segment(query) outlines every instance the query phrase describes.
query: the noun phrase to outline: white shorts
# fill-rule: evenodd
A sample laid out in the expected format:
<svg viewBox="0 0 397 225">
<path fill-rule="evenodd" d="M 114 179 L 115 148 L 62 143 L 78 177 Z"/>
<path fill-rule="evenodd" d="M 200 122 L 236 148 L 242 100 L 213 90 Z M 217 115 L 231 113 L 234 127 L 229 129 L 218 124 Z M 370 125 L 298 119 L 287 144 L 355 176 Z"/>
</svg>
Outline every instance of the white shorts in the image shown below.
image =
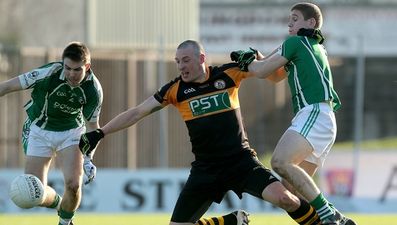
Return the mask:
<svg viewBox="0 0 397 225">
<path fill-rule="evenodd" d="M 37 126 L 31 123 L 28 133 L 25 149 L 26 155 L 30 156 L 47 157 L 52 157 L 55 152 L 59 151 L 71 146 L 79 144 L 81 134 L 85 132 L 85 127 L 81 127 L 64 131 L 50 131 L 44 130 Z"/>
<path fill-rule="evenodd" d="M 307 161 L 314 163 L 320 167 L 322 166 L 324 162 L 326 157 L 334 143 L 336 138 L 337 129 L 335 116 L 333 111 L 329 104 L 324 102 L 325 103 L 318 103 L 307 106 L 301 109 L 294 117 L 288 130 L 293 130 L 299 133 L 306 138 L 313 148 L 313 154 L 306 158 L 306 162 Z"/>
</svg>

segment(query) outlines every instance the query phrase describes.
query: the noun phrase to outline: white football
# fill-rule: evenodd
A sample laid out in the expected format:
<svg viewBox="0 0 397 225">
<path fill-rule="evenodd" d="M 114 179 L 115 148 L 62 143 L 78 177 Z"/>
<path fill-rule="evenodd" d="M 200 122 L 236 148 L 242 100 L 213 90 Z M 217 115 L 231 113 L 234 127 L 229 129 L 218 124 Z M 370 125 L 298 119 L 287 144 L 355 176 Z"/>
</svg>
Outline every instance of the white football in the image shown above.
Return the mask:
<svg viewBox="0 0 397 225">
<path fill-rule="evenodd" d="M 12 181 L 9 192 L 10 197 L 13 202 L 18 206 L 25 209 L 31 208 L 37 206 L 43 202 L 44 198 L 44 187 L 40 179 L 35 176 L 31 174 L 22 174 L 17 177 Z"/>
</svg>

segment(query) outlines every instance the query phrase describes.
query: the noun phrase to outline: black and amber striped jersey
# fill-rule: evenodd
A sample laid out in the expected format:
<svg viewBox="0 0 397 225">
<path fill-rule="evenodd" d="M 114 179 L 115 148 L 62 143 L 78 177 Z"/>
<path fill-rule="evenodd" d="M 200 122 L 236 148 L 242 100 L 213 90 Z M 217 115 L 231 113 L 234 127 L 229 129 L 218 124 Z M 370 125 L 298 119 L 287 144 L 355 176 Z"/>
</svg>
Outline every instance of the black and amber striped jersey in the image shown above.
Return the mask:
<svg viewBox="0 0 397 225">
<path fill-rule="evenodd" d="M 238 96 L 238 92 L 241 81 L 251 75 L 247 72 L 243 72 L 238 68 L 236 62 L 219 66 L 210 66 L 206 68 L 206 81 L 202 83 L 184 82 L 180 76 L 166 84 L 155 93 L 154 97 L 164 106 L 171 104 L 177 108 L 186 124 L 188 129 L 193 152 L 197 160 L 215 160 L 226 157 L 232 156 L 246 150 L 253 151 L 249 145 L 247 136 L 243 125 Z"/>
</svg>

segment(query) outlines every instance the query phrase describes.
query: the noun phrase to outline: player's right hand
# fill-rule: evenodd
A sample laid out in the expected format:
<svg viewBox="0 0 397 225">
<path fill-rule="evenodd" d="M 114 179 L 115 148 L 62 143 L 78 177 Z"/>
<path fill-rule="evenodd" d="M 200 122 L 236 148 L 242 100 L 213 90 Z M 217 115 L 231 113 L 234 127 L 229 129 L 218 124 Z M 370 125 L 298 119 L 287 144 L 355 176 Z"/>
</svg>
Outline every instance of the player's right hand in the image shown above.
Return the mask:
<svg viewBox="0 0 397 225">
<path fill-rule="evenodd" d="M 253 61 L 256 59 L 258 51 L 255 49 L 251 48 L 247 51 L 241 50 L 231 52 L 230 56 L 231 60 L 238 63 L 239 68 L 243 71 L 248 71 L 248 65 Z"/>
<path fill-rule="evenodd" d="M 91 158 L 88 156 L 84 156 L 84 160 L 83 167 L 84 172 L 87 177 L 87 178 L 84 183 L 86 185 L 90 183 L 95 179 L 96 175 L 97 168 L 96 167 L 93 163 Z"/>
<path fill-rule="evenodd" d="M 101 129 L 97 129 L 95 130 L 84 134 L 80 137 L 79 146 L 80 150 L 85 156 L 89 156 L 91 153 L 97 146 L 99 142 L 104 136 L 104 134 L 102 130 Z"/>
</svg>

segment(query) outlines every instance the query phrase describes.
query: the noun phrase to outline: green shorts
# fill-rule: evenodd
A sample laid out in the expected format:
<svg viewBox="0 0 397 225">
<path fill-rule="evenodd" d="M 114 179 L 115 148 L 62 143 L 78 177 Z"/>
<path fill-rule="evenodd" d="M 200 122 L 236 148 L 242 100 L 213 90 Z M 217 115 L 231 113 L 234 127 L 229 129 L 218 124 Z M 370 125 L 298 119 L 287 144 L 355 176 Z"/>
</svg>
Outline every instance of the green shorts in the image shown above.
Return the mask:
<svg viewBox="0 0 397 225">
<path fill-rule="evenodd" d="M 254 196 L 262 199 L 262 192 L 271 183 L 278 181 L 274 176 L 269 169 L 264 166 L 250 151 L 244 151 L 240 154 L 229 158 L 224 158 L 220 161 L 205 162 L 196 160 L 192 164 L 189 177 L 179 196 L 172 215 L 171 221 L 180 223 L 187 222 L 195 223 L 208 209 L 213 202 L 220 203 L 227 191 L 231 190 L 237 194 L 241 200 L 244 191 L 245 192 Z"/>
</svg>

